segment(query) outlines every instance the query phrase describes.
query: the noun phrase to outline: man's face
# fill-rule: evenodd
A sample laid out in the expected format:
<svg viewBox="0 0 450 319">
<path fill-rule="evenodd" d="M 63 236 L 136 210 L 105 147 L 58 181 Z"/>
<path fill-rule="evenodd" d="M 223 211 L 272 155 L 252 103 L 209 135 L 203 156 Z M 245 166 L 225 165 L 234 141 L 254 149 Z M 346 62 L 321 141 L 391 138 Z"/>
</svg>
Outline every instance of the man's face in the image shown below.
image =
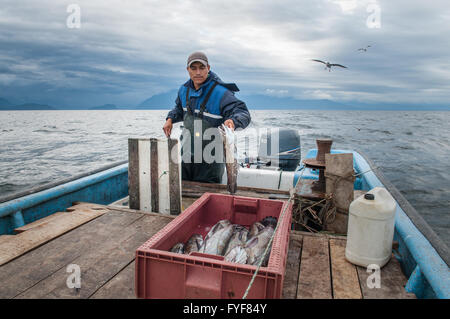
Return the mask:
<svg viewBox="0 0 450 319">
<path fill-rule="evenodd" d="M 194 83 L 196 87 L 200 86 L 207 78 L 210 68 L 210 66 L 204 66 L 202 63 L 198 62 L 194 62 L 188 67 L 187 68 L 190 78 Z"/>
</svg>

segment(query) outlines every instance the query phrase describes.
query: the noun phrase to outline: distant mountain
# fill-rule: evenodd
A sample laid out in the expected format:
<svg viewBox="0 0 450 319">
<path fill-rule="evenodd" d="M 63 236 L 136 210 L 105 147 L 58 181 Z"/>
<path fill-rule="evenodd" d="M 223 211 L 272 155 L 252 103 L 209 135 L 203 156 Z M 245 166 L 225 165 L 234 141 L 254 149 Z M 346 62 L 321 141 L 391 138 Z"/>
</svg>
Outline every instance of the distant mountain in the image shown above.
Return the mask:
<svg viewBox="0 0 450 319">
<path fill-rule="evenodd" d="M 171 91 L 154 95 L 141 103 L 138 106 L 139 109 L 163 109 L 165 110 L 173 108 L 175 105 L 175 101 L 177 97 L 177 94 L 178 90 L 171 90 Z"/>
<path fill-rule="evenodd" d="M 26 104 L 11 106 L 0 106 L 0 110 L 56 110 L 57 108 L 47 105 L 40 104 L 34 103 L 24 103 Z"/>
<path fill-rule="evenodd" d="M 353 110 L 362 110 L 385 111 L 430 111 L 450 111 L 450 104 L 444 105 L 446 104 L 427 104 L 429 103 L 414 104 L 398 103 L 394 102 L 390 103 L 391 102 L 371 103 L 353 102 L 349 102 L 349 104 Z"/>
<path fill-rule="evenodd" d="M 88 108 L 91 110 L 114 110 L 118 109 L 116 105 L 114 104 L 105 104 L 101 106 L 99 106 Z"/>
<path fill-rule="evenodd" d="M 299 100 L 288 97 L 278 97 L 263 95 L 243 95 L 241 96 L 237 95 L 238 98 L 245 102 L 249 109 L 304 109 L 311 108 L 309 109 L 326 108 L 345 108 L 346 106 L 342 104 L 328 100 Z M 173 90 L 171 91 L 155 95 L 147 99 L 138 105 L 138 108 L 153 109 L 171 109 L 175 104 L 175 100 L 177 96 L 177 90 Z"/>
<path fill-rule="evenodd" d="M 12 106 L 12 103 L 6 99 L 0 97 L 0 107 L 5 107 Z"/>
<path fill-rule="evenodd" d="M 237 97 L 246 103 L 249 110 L 280 110 L 285 109 L 296 110 L 361 110 L 417 110 L 450 111 L 450 105 L 422 104 L 388 103 L 390 102 L 372 103 L 363 103 L 354 101 L 346 102 L 338 102 L 326 99 L 295 99 L 291 97 L 279 97 L 259 94 L 253 95 L 248 95 L 237 93 Z M 177 93 L 176 89 L 168 92 L 155 95 L 147 99 L 137 106 L 138 109 L 162 109 L 166 110 L 171 109 L 175 104 Z"/>
<path fill-rule="evenodd" d="M 336 102 L 329 100 L 323 99 L 317 100 L 295 99 L 291 97 L 279 97 L 264 95 L 243 95 L 237 97 L 245 102 L 248 108 L 257 110 L 260 109 L 338 109 L 349 108 L 346 105 Z"/>
<path fill-rule="evenodd" d="M 340 102 L 324 99 L 297 99 L 290 97 L 280 97 L 258 94 L 252 95 L 248 95 L 237 93 L 237 97 L 246 103 L 250 111 L 255 110 L 281 110 L 285 109 L 294 110 L 376 110 L 386 111 L 391 110 L 409 110 L 450 111 L 450 104 L 433 104 L 423 103 L 419 104 L 391 103 L 387 102 L 375 103 L 368 103 L 352 101 L 346 102 Z M 32 103 L 28 103 L 20 105 L 15 105 L 5 98 L 0 98 L 0 110 L 91 110 L 140 110 L 144 109 L 153 110 L 170 110 L 175 106 L 175 102 L 177 95 L 177 90 L 172 90 L 167 92 L 154 95 L 141 103 L 137 106 L 117 106 L 114 104 L 106 104 L 99 106 L 90 107 L 82 106 L 61 106 L 57 107 L 44 104 Z"/>
</svg>

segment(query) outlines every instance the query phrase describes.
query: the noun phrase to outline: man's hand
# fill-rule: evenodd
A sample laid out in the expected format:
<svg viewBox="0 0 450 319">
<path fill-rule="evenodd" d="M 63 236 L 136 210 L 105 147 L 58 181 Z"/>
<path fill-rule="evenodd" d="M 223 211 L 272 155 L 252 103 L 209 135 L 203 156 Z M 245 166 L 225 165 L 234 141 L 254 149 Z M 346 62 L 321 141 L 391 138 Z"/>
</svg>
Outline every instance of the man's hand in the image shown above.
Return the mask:
<svg viewBox="0 0 450 319">
<path fill-rule="evenodd" d="M 163 127 L 163 130 L 166 136 L 166 137 L 170 137 L 173 124 L 172 126 L 172 119 L 170 118 L 168 118 Z"/>
<path fill-rule="evenodd" d="M 235 127 L 234 123 L 232 119 L 229 119 L 225 121 L 224 124 L 226 126 L 234 131 Z"/>
</svg>

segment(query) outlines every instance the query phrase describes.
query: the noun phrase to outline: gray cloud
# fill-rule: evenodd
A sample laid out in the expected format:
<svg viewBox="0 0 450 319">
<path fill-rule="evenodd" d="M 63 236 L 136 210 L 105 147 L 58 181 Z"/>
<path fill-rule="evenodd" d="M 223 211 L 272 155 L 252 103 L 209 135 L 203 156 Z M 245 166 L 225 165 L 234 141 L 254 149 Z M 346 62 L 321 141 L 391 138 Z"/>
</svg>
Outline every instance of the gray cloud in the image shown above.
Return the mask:
<svg viewBox="0 0 450 319">
<path fill-rule="evenodd" d="M 327 98 L 339 101 L 418 103 L 447 104 L 450 98 L 450 46 L 447 40 L 449 36 L 450 9 L 446 0 L 434 1 L 432 5 L 423 1 L 351 0 L 288 1 L 173 1 L 77 1 L 81 9 L 81 29 L 70 29 L 66 27 L 67 6 L 75 1 L 17 1 L 3 0 L 0 10 L 0 96 L 21 102 L 31 101 L 62 105 L 115 103 L 119 105 L 135 105 L 152 95 L 177 88 L 186 78 L 185 63 L 187 54 L 195 50 L 204 50 L 208 54 L 212 67 L 225 81 L 236 82 L 244 93 L 275 94 L 279 92 L 298 98 Z M 367 8 L 370 3 L 378 3 L 380 10 L 381 28 L 368 28 L 366 22 L 369 15 Z M 309 60 L 315 58 L 348 65 L 348 70 L 337 69 L 329 73 L 319 64 Z M 361 53 L 357 49 L 368 44 L 373 45 L 367 52 Z"/>
</svg>

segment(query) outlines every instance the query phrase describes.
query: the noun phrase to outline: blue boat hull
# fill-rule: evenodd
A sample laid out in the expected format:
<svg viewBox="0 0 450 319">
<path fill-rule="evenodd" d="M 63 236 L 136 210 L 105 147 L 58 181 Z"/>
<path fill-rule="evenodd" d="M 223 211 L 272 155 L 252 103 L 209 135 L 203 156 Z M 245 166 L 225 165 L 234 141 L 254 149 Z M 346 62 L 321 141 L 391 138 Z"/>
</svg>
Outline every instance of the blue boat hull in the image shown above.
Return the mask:
<svg viewBox="0 0 450 319">
<path fill-rule="evenodd" d="M 408 292 L 412 292 L 419 298 L 428 298 L 450 299 L 450 271 L 447 262 L 441 256 L 449 257 L 447 253 L 448 249 L 426 223 L 396 189 L 382 175 L 360 152 L 345 150 L 332 150 L 331 153 L 353 153 L 355 171 L 360 175 L 356 178 L 354 186 L 355 190 L 369 190 L 375 187 L 386 187 L 397 201 L 397 207 L 395 219 L 395 225 L 394 240 L 398 242 L 399 246 L 398 250 L 394 252 L 401 265 L 403 273 L 409 278 L 408 282 L 405 288 Z M 426 229 L 427 235 L 435 239 L 434 248 L 429 240 L 416 226 L 407 214 L 405 210 L 417 220 L 416 224 L 420 224 Z M 314 179 L 318 178 L 318 172 L 307 168 L 301 177 Z M 306 158 L 315 158 L 318 150 L 314 149 L 307 153 Z M 435 248 L 439 246 L 441 249 L 440 255 Z"/>
<path fill-rule="evenodd" d="M 443 243 L 433 239 L 431 244 L 429 238 L 436 235 L 430 230 L 420 230 L 415 226 L 423 222 L 418 215 L 396 189 L 381 177 L 369 160 L 363 157 L 360 152 L 343 150 L 332 150 L 332 153 L 353 153 L 355 170 L 359 175 L 355 182 L 355 190 L 369 190 L 377 186 L 386 187 L 391 193 L 398 203 L 396 212 L 394 240 L 398 241 L 399 247 L 395 254 L 401 265 L 404 273 L 409 279 L 405 289 L 409 292 L 415 293 L 418 298 L 450 298 L 450 273 L 447 260 L 442 257 L 448 249 Z M 75 179 L 69 182 L 0 203 L 0 234 L 13 234 L 14 229 L 72 206 L 73 202 L 78 201 L 102 204 L 108 204 L 125 197 L 128 195 L 128 164 L 126 163 L 90 175 Z M 294 185 L 298 178 L 318 179 L 318 173 L 306 168 L 302 174 L 298 173 L 294 179 Z M 318 151 L 313 149 L 308 152 L 305 158 L 314 158 Z M 411 209 L 415 215 L 411 218 Z"/>
<path fill-rule="evenodd" d="M 25 196 L 14 199 L 0 204 L 0 234 L 13 234 L 15 228 L 17 228 L 59 211 L 65 211 L 68 207 L 72 206 L 74 202 L 78 201 L 102 204 L 108 204 L 128 195 L 128 164 L 122 164 L 122 165 L 99 172 L 85 177 Z"/>
</svg>

